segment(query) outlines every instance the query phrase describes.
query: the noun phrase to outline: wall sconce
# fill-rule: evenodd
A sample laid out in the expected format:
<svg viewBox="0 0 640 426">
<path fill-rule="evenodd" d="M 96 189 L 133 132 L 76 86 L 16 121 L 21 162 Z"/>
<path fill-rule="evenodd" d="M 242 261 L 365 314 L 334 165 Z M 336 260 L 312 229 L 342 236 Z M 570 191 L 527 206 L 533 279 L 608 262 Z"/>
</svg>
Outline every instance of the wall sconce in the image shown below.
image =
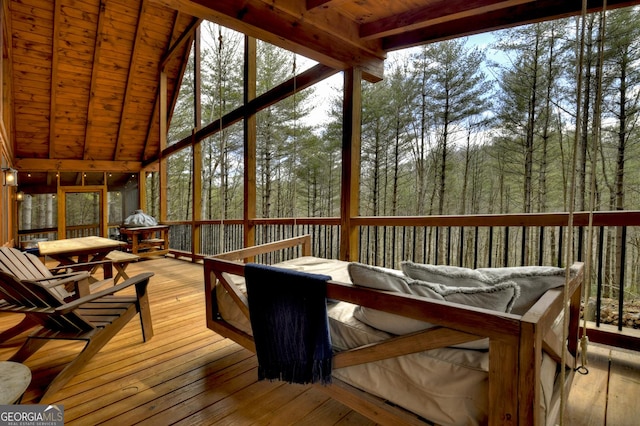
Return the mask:
<svg viewBox="0 0 640 426">
<path fill-rule="evenodd" d="M 24 192 L 20 191 L 16 193 L 16 200 L 19 201 L 23 201 L 24 199 Z"/>
<path fill-rule="evenodd" d="M 17 186 L 18 184 L 17 180 L 18 172 L 17 170 L 10 168 L 2 168 L 3 182 L 3 186 Z"/>
</svg>

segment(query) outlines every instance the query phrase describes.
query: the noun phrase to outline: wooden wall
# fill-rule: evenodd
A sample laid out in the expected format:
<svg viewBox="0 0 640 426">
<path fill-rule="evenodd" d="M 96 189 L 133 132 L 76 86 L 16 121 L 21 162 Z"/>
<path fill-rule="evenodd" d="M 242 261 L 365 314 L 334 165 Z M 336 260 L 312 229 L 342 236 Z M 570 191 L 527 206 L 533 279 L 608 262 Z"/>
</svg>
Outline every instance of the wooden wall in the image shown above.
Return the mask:
<svg viewBox="0 0 640 426">
<path fill-rule="evenodd" d="M 2 168 L 12 167 L 14 150 L 11 142 L 12 122 L 11 124 L 12 98 L 10 64 L 11 51 L 8 0 L 0 0 L 0 48 L 2 52 L 0 59 L 0 103 L 0 164 Z M 0 245 L 12 245 L 15 237 L 17 223 L 16 216 L 15 187 L 0 186 Z"/>
</svg>

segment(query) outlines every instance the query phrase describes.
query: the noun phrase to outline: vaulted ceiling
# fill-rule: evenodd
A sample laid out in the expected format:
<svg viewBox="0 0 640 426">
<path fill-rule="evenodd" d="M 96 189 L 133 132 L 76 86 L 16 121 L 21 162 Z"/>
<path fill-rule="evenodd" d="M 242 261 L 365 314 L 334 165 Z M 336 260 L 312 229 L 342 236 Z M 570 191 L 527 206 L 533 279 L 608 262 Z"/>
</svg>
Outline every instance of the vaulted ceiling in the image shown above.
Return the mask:
<svg viewBox="0 0 640 426">
<path fill-rule="evenodd" d="M 363 67 L 365 78 L 375 81 L 383 77 L 383 65 L 387 52 L 434 41 L 580 13 L 582 1 L 478 0 L 109 0 L 8 0 L 9 24 L 6 56 L 10 58 L 13 100 L 11 133 L 16 167 L 23 173 L 30 172 L 50 181 L 54 172 L 63 170 L 136 172 L 160 156 L 158 97 L 161 69 L 166 72 L 169 110 L 175 101 L 195 27 L 201 19 L 207 19 L 249 35 L 291 50 L 334 68 Z M 609 0 L 608 8 L 636 4 L 640 1 Z M 601 8 L 601 1 L 589 1 L 589 10 Z"/>
<path fill-rule="evenodd" d="M 180 80 L 185 56 L 188 52 L 189 43 L 178 43 L 195 23 L 195 18 L 144 0 L 10 0 L 10 52 L 13 81 L 13 134 L 16 165 L 19 169 L 33 172 L 54 171 L 74 167 L 78 170 L 99 169 L 118 171 L 139 171 L 141 162 L 158 155 L 159 146 L 158 115 L 158 94 L 160 70 L 164 68 L 168 76 L 168 89 L 175 97 Z"/>
</svg>

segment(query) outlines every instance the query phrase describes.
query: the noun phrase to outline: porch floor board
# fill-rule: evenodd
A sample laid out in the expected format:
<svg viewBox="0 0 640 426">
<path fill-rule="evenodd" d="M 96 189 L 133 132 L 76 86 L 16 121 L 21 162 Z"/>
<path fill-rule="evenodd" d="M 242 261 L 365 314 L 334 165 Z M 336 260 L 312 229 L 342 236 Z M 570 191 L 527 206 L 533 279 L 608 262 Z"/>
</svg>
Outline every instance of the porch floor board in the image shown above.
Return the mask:
<svg viewBox="0 0 640 426">
<path fill-rule="evenodd" d="M 257 381 L 256 360 L 252 353 L 206 328 L 205 319 L 203 272 L 202 265 L 168 258 L 156 257 L 130 264 L 127 271 L 130 276 L 143 271 L 153 271 L 149 292 L 155 335 L 149 342 L 143 343 L 137 318 L 133 320 L 110 342 L 56 395 L 56 403 L 64 406 L 66 425 L 116 424 L 122 426 L 137 424 L 162 425 L 174 424 L 185 425 L 229 424 L 242 425 L 290 424 L 303 425 L 373 425 L 371 421 L 330 398 L 323 392 L 311 386 L 287 385 L 277 382 Z M 591 344 L 589 355 L 589 375 L 576 375 L 567 406 L 567 424 L 594 425 L 633 425 L 640 417 L 640 404 L 635 403 L 633 396 L 640 388 L 640 353 L 613 349 Z M 32 369 L 33 380 L 22 400 L 23 405 L 35 403 L 50 380 L 80 350 L 81 344 L 56 342 L 48 344 L 24 363 Z M 25 339 L 26 333 L 5 342 L 0 342 L 0 360 L 8 360 Z M 22 318 L 13 314 L 0 314 L 0 330 L 5 330 Z"/>
</svg>

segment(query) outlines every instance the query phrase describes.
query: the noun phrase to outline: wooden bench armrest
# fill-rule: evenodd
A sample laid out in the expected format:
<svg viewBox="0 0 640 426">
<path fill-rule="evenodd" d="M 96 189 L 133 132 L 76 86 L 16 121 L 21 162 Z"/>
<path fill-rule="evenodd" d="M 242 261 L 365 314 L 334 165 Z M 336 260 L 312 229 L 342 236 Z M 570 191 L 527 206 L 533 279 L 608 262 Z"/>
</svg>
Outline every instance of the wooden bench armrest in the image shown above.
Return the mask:
<svg viewBox="0 0 640 426">
<path fill-rule="evenodd" d="M 309 256 L 311 253 L 311 238 L 309 234 L 301 236 L 255 246 L 227 252 L 210 257 L 216 259 L 229 260 L 233 261 L 247 259 L 261 254 L 265 254 L 270 252 L 302 245 L 302 256 Z"/>
</svg>

